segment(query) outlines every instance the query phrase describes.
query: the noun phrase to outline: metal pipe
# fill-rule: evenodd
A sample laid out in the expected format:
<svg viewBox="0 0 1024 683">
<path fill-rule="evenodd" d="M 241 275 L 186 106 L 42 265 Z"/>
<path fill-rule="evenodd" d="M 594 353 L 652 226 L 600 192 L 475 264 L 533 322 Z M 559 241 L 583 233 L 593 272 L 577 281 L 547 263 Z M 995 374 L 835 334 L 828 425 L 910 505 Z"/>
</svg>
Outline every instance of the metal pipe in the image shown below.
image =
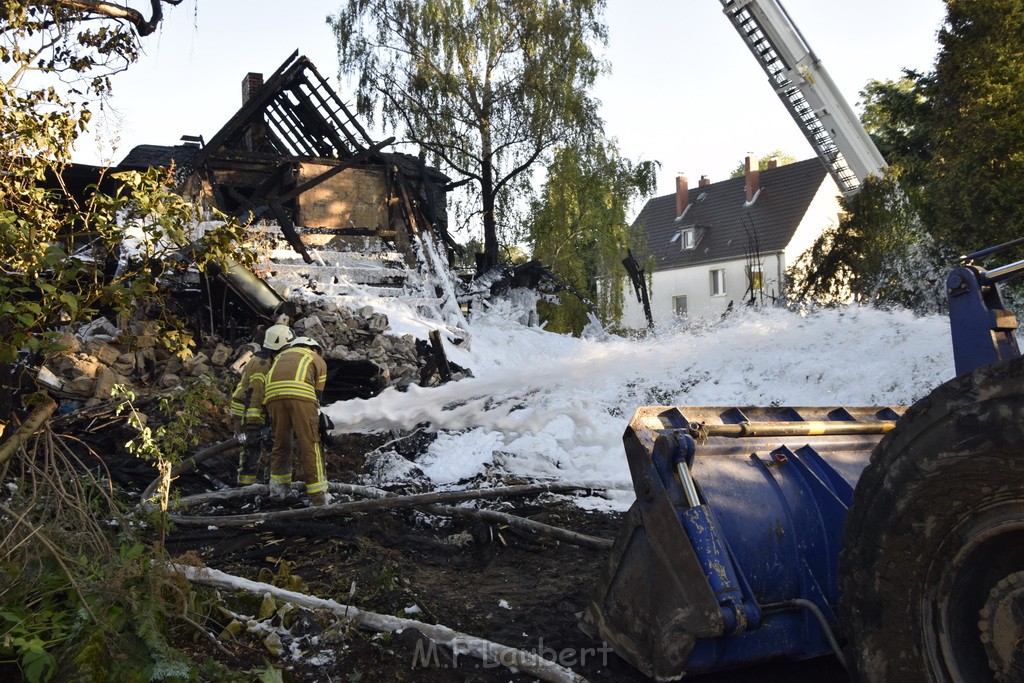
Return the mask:
<svg viewBox="0 0 1024 683">
<path fill-rule="evenodd" d="M 720 424 L 690 423 L 688 430 L 693 437 L 720 436 L 751 437 L 774 436 L 852 435 L 857 434 L 883 434 L 893 429 L 896 425 L 896 421 L 858 422 L 838 422 L 809 421 L 805 422 L 770 422 L 756 423 L 744 422 L 736 424 Z"/>
<path fill-rule="evenodd" d="M 1024 236 L 1002 244 L 996 245 L 961 257 L 961 262 L 966 263 L 973 260 L 1011 248 L 1024 243 Z"/>
<path fill-rule="evenodd" d="M 979 274 L 979 279 L 983 284 L 997 283 L 1009 279 L 1018 275 L 1024 270 L 1024 259 L 1016 262 L 999 267 L 991 269 Z"/>
<path fill-rule="evenodd" d="M 693 478 L 685 461 L 681 461 L 677 463 L 677 470 L 686 500 L 690 508 L 700 506 L 699 498 Z"/>
</svg>

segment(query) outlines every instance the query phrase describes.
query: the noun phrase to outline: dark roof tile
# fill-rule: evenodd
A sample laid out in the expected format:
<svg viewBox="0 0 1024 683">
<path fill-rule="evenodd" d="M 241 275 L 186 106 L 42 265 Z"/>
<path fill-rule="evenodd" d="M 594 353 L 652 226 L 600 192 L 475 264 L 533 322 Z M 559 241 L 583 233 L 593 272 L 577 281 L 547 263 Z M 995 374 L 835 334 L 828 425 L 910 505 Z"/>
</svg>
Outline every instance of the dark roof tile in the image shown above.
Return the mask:
<svg viewBox="0 0 1024 683">
<path fill-rule="evenodd" d="M 825 167 L 816 157 L 760 172 L 759 185 L 760 191 L 752 205 L 745 206 L 745 178 L 740 177 L 689 189 L 689 207 L 681 219 L 677 221 L 675 193 L 658 197 L 648 201 L 634 222 L 645 230 L 649 251 L 655 258 L 654 270 L 665 270 L 718 260 L 743 257 L 756 252 L 768 253 L 782 250 L 788 245 L 827 174 Z M 677 235 L 685 227 L 696 227 L 696 248 L 684 250 Z"/>
</svg>

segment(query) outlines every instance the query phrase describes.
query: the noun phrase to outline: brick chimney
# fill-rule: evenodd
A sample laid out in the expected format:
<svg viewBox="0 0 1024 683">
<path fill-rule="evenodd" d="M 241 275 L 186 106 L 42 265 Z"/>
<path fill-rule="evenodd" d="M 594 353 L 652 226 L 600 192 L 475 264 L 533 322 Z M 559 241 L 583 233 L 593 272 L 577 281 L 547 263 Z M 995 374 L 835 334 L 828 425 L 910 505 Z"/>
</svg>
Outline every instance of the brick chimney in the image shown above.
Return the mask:
<svg viewBox="0 0 1024 683">
<path fill-rule="evenodd" d="M 688 199 L 688 178 L 683 174 L 678 174 L 676 180 L 676 215 L 681 216 L 685 210 L 689 202 Z"/>
<path fill-rule="evenodd" d="M 777 155 L 770 158 L 768 165 L 768 170 L 774 169 L 778 167 L 778 160 L 779 162 Z"/>
<path fill-rule="evenodd" d="M 249 72 L 242 81 L 242 104 L 244 105 L 264 84 L 263 73 Z"/>
<path fill-rule="evenodd" d="M 710 180 L 706 175 L 702 175 L 699 180 L 699 187 L 704 187 L 710 185 Z"/>
<path fill-rule="evenodd" d="M 745 159 L 745 190 L 746 202 L 749 203 L 753 200 L 759 188 L 759 172 L 757 161 L 749 152 Z"/>
<path fill-rule="evenodd" d="M 251 152 L 259 150 L 265 143 L 266 126 L 264 118 L 261 116 L 247 127 L 242 143 L 245 150 Z M 242 80 L 242 102 L 243 106 L 264 86 L 263 73 L 250 72 Z"/>
</svg>

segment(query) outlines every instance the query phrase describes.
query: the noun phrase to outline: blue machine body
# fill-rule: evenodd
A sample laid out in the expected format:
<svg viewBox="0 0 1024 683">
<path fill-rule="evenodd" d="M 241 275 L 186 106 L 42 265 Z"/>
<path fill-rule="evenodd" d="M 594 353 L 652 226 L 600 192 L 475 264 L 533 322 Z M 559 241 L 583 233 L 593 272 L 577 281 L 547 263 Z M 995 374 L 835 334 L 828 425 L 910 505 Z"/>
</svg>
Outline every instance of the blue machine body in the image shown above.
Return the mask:
<svg viewBox="0 0 1024 683">
<path fill-rule="evenodd" d="M 833 652 L 829 639 L 836 624 L 837 576 L 843 526 L 856 484 L 877 442 L 902 414 L 902 407 L 813 408 L 655 407 L 639 408 L 626 431 L 625 443 L 637 500 L 617 541 L 596 598 L 584 616 L 584 627 L 614 644 L 616 650 L 648 675 L 660 680 L 780 658 L 808 658 Z M 662 634 L 662 638 L 638 638 L 635 623 Z M 689 595 L 675 603 L 673 582 L 685 585 Z M 643 582 L 651 594 L 649 605 L 637 596 L 636 585 Z M 676 640 L 666 652 L 668 634 Z"/>
<path fill-rule="evenodd" d="M 637 409 L 623 439 L 636 495 L 580 623 L 583 630 L 612 644 L 617 652 L 644 673 L 659 681 L 774 659 L 810 658 L 833 651 L 842 657 L 835 639 L 839 562 L 844 524 L 859 479 L 881 437 L 896 426 L 902 407 L 743 407 L 684 407 L 650 406 Z M 962 257 L 964 261 L 946 279 L 956 375 L 1020 355 L 1014 333 L 1017 318 L 1003 306 L 997 284 L 1024 274 L 1024 260 L 987 270 L 974 261 L 1024 244 L 1024 238 Z"/>
</svg>

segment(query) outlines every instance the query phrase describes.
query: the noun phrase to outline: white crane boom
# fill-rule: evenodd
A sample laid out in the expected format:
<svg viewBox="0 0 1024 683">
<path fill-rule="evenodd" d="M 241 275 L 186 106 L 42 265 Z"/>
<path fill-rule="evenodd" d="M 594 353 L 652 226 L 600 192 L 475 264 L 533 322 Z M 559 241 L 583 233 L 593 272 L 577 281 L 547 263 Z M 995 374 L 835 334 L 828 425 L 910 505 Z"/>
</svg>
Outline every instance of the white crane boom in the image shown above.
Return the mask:
<svg viewBox="0 0 1024 683">
<path fill-rule="evenodd" d="M 773 88 L 835 180 L 844 196 L 855 194 L 869 175 L 881 175 L 886 165 L 884 159 L 828 73 L 783 7 L 779 0 L 720 0 L 723 10 L 767 75 Z"/>
</svg>

